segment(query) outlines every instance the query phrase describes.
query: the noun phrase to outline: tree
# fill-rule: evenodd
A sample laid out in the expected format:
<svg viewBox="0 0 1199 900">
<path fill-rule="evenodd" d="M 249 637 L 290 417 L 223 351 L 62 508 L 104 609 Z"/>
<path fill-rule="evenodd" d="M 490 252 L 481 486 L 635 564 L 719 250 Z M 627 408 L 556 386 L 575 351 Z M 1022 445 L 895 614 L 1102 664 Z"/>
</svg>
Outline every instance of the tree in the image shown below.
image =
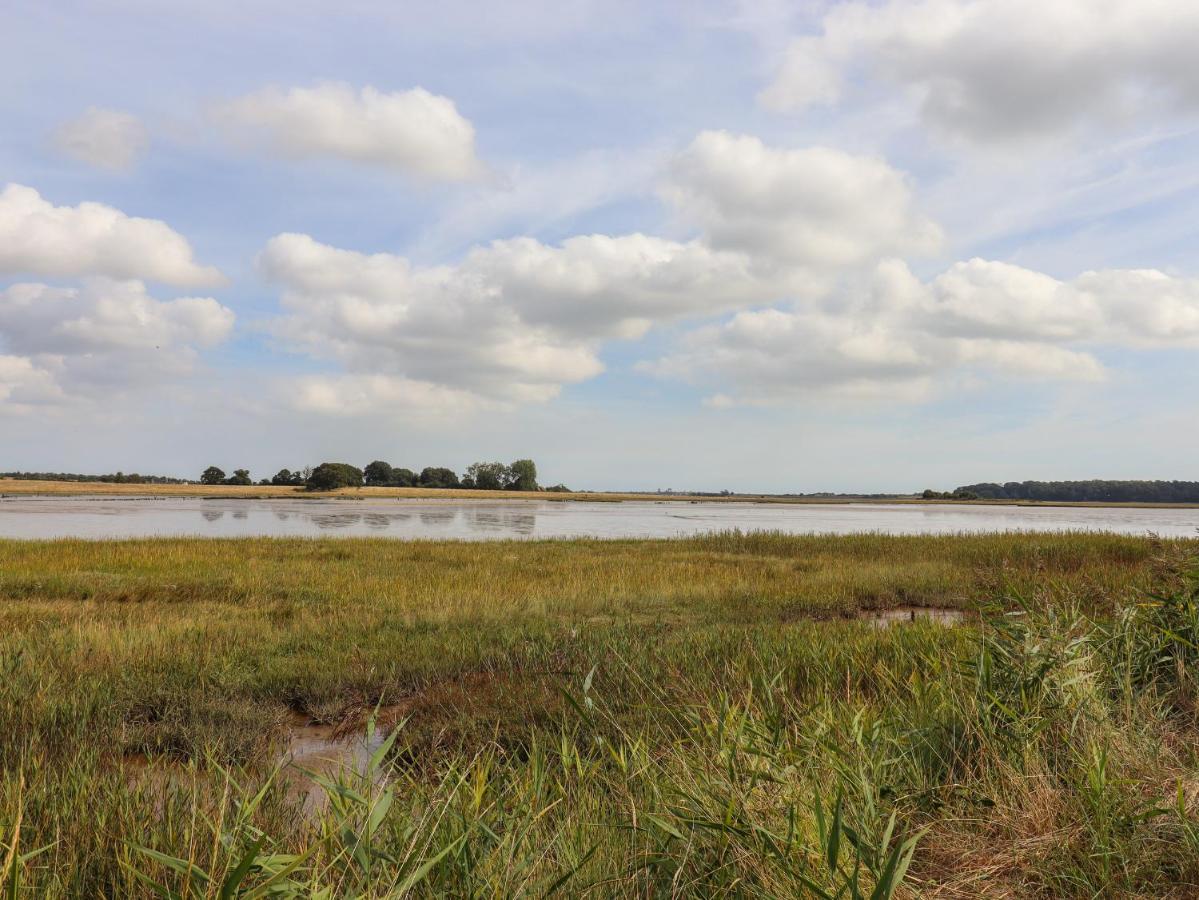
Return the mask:
<svg viewBox="0 0 1199 900">
<path fill-rule="evenodd" d="M 231 485 L 252 485 L 252 480 L 248 469 L 237 469 L 232 476 L 226 479 L 225 483 Z"/>
<path fill-rule="evenodd" d="M 418 481 L 418 476 L 411 470 L 404 468 L 394 468 L 391 482 L 394 486 L 403 487 L 409 487 L 417 485 Z"/>
<path fill-rule="evenodd" d="M 215 466 L 210 466 L 201 475 L 201 483 L 205 485 L 218 485 L 224 483 L 225 479 L 225 473 L 219 468 Z"/>
<path fill-rule="evenodd" d="M 509 479 L 508 467 L 498 462 L 487 463 L 483 462 L 476 462 L 468 467 L 464 484 L 480 490 L 500 490 L 504 488 Z"/>
<path fill-rule="evenodd" d="M 372 486 L 381 486 L 391 484 L 394 480 L 394 470 L 391 465 L 383 461 L 377 460 L 367 465 L 363 471 L 364 475 L 365 483 Z"/>
<path fill-rule="evenodd" d="M 295 483 L 293 474 L 289 469 L 283 468 L 271 480 L 271 485 L 282 486 L 291 485 Z"/>
<path fill-rule="evenodd" d="M 419 477 L 420 486 L 438 488 L 456 488 L 460 486 L 458 477 L 453 470 L 442 467 L 425 467 Z"/>
<path fill-rule="evenodd" d="M 319 491 L 332 490 L 343 487 L 361 487 L 364 481 L 362 470 L 349 464 L 325 462 L 313 469 L 307 481 L 307 489 L 311 491 Z"/>
<path fill-rule="evenodd" d="M 535 491 L 539 490 L 537 482 L 537 472 L 535 462 L 530 459 L 515 460 L 508 468 L 509 478 L 506 487 L 511 490 L 526 491 Z"/>
</svg>

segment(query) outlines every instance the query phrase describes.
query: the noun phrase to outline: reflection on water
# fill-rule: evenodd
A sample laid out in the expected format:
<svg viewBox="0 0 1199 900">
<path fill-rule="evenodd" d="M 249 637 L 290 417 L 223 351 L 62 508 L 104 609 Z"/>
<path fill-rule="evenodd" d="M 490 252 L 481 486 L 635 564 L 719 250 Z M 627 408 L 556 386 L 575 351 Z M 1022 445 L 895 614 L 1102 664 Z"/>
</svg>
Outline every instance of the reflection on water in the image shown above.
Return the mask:
<svg viewBox="0 0 1199 900">
<path fill-rule="evenodd" d="M 330 529 L 343 529 L 358 524 L 362 519 L 361 515 L 349 513 L 334 513 L 332 514 L 312 515 L 311 520 L 316 527 L 323 530 Z"/>
<path fill-rule="evenodd" d="M 480 532 L 496 532 L 506 534 L 525 536 L 532 535 L 535 529 L 536 516 L 532 513 L 504 511 L 489 507 L 478 509 L 468 509 L 463 511 L 473 530 Z"/>
<path fill-rule="evenodd" d="M 479 501 L 374 499 L 368 500 L 324 499 L 231 500 L 186 498 L 0 497 L 0 537 L 37 538 L 66 537 L 128 537 L 161 535 L 252 536 L 380 535 L 407 539 L 426 538 L 480 540 L 507 538 L 590 537 L 671 537 L 725 530 L 772 530 L 789 533 L 844 533 L 877 532 L 908 534 L 1084 530 L 1195 537 L 1199 528 L 1199 509 L 1161 509 L 981 506 L 945 504 L 808 504 L 633 501 L 617 503 L 530 501 L 506 499 Z"/>
</svg>

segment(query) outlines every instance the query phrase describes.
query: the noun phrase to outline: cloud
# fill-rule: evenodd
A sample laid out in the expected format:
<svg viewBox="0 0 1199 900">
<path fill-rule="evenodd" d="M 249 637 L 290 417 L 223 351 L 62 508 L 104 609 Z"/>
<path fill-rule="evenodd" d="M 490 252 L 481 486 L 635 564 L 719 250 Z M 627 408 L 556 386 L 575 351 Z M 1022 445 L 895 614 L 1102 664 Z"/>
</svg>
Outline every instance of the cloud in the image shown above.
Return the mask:
<svg viewBox="0 0 1199 900">
<path fill-rule="evenodd" d="M 603 371 L 596 352 L 604 339 L 641 337 L 652 324 L 735 309 L 773 295 L 750 272 L 744 255 L 716 252 L 697 242 L 681 243 L 639 234 L 612 237 L 601 235 L 577 236 L 554 247 L 526 237 L 476 247 L 456 266 L 416 267 L 403 257 L 387 254 L 369 255 L 323 245 L 306 235 L 288 234 L 273 237 L 259 257 L 260 271 L 282 287 L 284 315 L 273 324 L 273 332 L 290 346 L 317 358 L 338 361 L 355 374 L 397 377 L 467 391 L 496 403 L 535 402 L 555 397 L 562 385 L 583 381 Z"/>
<path fill-rule="evenodd" d="M 474 125 L 459 113 L 453 101 L 420 88 L 389 93 L 367 86 L 357 90 L 342 83 L 323 83 L 311 88 L 294 87 L 286 91 L 272 86 L 220 106 L 217 116 L 228 125 L 262 139 L 277 155 L 299 159 L 328 157 L 373 165 L 439 180 L 462 181 L 479 177 L 485 171 L 476 154 Z"/>
<path fill-rule="evenodd" d="M 404 258 L 388 254 L 369 255 L 323 245 L 306 235 L 287 234 L 274 237 L 259 256 L 259 266 L 265 277 L 281 285 L 284 314 L 273 325 L 274 334 L 291 347 L 319 359 L 337 361 L 358 376 L 378 375 L 432 383 L 466 391 L 497 404 L 543 401 L 555 395 L 562 385 L 590 378 L 603 369 L 590 344 L 522 320 L 517 311 L 498 296 L 496 285 L 449 267 L 415 268 Z"/>
<path fill-rule="evenodd" d="M 940 332 L 964 336 L 1097 343 L 1133 347 L 1175 346 L 1199 347 L 1199 279 L 1177 278 L 1155 270 L 1110 270 L 1086 272 L 1068 283 L 1010 264 L 974 259 L 956 264 L 931 282 L 924 315 L 930 327 Z"/>
<path fill-rule="evenodd" d="M 188 241 L 160 220 L 130 217 L 119 210 L 97 203 L 85 202 L 73 207 L 55 207 L 32 188 L 10 183 L 0 194 L 0 274 L 25 274 L 55 278 L 96 275 L 120 279 L 144 279 L 191 287 L 222 285 L 225 280 L 217 268 L 196 264 Z"/>
<path fill-rule="evenodd" d="M 894 85 L 916 97 L 925 121 L 949 133 L 977 141 L 1004 140 L 1058 135 L 1085 124 L 1102 124 L 1162 108 L 1193 110 L 1199 106 L 1199 71 L 1193 64 L 1194 47 L 1199 40 L 1199 6 L 1186 0 L 888 0 L 882 3 L 851 2 L 834 6 L 824 18 L 819 34 L 801 36 L 792 44 L 775 79 L 760 97 L 766 105 L 783 111 L 838 103 L 862 81 Z"/>
<path fill-rule="evenodd" d="M 576 235 L 553 245 L 526 236 L 477 245 L 452 265 L 419 267 L 400 255 L 368 254 L 327 246 L 302 233 L 275 236 L 258 257 L 261 273 L 282 287 L 283 315 L 272 324 L 272 332 L 293 350 L 338 363 L 353 381 L 339 382 L 350 394 L 431 395 L 417 384 L 467 392 L 489 403 L 536 402 L 554 397 L 562 387 L 594 377 L 603 370 L 598 354 L 607 340 L 641 338 L 653 326 L 735 312 L 823 291 L 848 271 L 867 269 L 883 254 L 928 252 L 940 241 L 937 227 L 916 213 L 906 179 L 883 162 L 824 149 L 792 150 L 768 148 L 755 138 L 706 131 L 668 165 L 661 194 L 693 238 L 681 241 L 642 233 Z M 333 396 L 322 381 L 312 409 Z"/>
<path fill-rule="evenodd" d="M 132 169 L 147 147 L 149 139 L 147 130 L 137 117 L 129 113 L 90 106 L 82 115 L 63 124 L 55 133 L 53 138 L 55 146 L 65 154 L 96 167 L 116 171 L 127 171 Z"/>
<path fill-rule="evenodd" d="M 0 412 L 28 413 L 37 408 L 62 400 L 62 392 L 50 372 L 36 366 L 32 360 L 24 357 L 0 354 Z"/>
<path fill-rule="evenodd" d="M 302 377 L 285 386 L 289 405 L 297 411 L 337 416 L 356 416 L 378 414 L 416 416 L 423 420 L 431 418 L 450 419 L 463 413 L 477 410 L 484 405 L 476 394 L 427 382 L 386 375 L 320 375 Z"/>
<path fill-rule="evenodd" d="M 1173 277 L 1155 270 L 1114 270 L 1087 272 L 1068 282 L 1006 263 L 975 259 L 957 263 L 927 283 L 920 283 L 899 260 L 883 262 L 869 281 L 817 305 L 743 311 L 724 323 L 698 328 L 685 335 L 674 350 L 639 367 L 650 374 L 720 388 L 720 405 L 785 402 L 817 395 L 922 399 L 935 386 L 962 383 L 975 372 L 1001 378 L 1094 382 L 1106 378 L 1105 368 L 1091 351 L 1103 348 L 1199 347 L 1199 280 Z"/>
<path fill-rule="evenodd" d="M 895 255 L 935 253 L 942 239 L 938 226 L 917 212 L 907 178 L 882 160 L 823 147 L 791 149 L 769 147 L 756 137 L 710 131 L 702 133 L 673 161 L 663 193 L 683 221 L 699 225 L 706 243 L 714 249 L 745 252 L 769 268 L 795 267 L 820 271 L 841 270 Z"/>
<path fill-rule="evenodd" d="M 57 402 L 69 397 L 93 395 L 115 388 L 149 387 L 193 372 L 199 349 L 216 346 L 228 338 L 234 323 L 234 313 L 211 298 L 183 298 L 162 302 L 148 295 L 143 282 L 87 279 L 81 288 L 60 288 L 38 283 L 17 283 L 0 292 L 0 385 L 0 399 L 10 403 Z"/>
<path fill-rule="evenodd" d="M 646 373 L 702 385 L 712 383 L 735 388 L 708 399 L 708 405 L 730 406 L 736 403 L 769 403 L 815 393 L 848 395 L 901 394 L 916 398 L 927 393 L 929 376 L 942 367 L 942 350 L 932 342 L 868 319 L 777 309 L 740 312 L 727 323 L 702 327 L 685 336 L 679 348 L 659 360 L 639 366 Z"/>
<path fill-rule="evenodd" d="M 623 236 L 591 235 L 572 237 L 553 247 L 529 237 L 496 242 L 471 251 L 454 274 L 465 284 L 484 285 L 490 294 L 511 307 L 523 321 L 581 338 L 640 338 L 653 324 L 725 311 L 762 302 L 786 287 L 757 277 L 746 255 L 715 250 L 700 241 L 679 242 L 637 233 Z"/>
<path fill-rule="evenodd" d="M 703 321 L 640 371 L 715 388 L 708 406 L 786 402 L 811 395 L 924 400 L 938 387 L 1000 379 L 1095 382 L 1108 376 L 1095 351 L 1105 347 L 1199 346 L 1199 281 L 1176 278 L 1154 270 L 1095 271 L 1069 281 L 1008 263 L 977 259 L 958 262 L 930 280 L 921 282 L 899 257 L 937 252 L 941 230 L 918 212 L 907 179 L 883 161 L 822 148 L 775 149 L 752 137 L 705 131 L 666 165 L 660 194 L 690 238 L 679 240 L 639 233 L 578 235 L 554 244 L 523 236 L 476 246 L 454 264 L 421 267 L 393 253 L 365 254 L 321 244 L 306 234 L 282 234 L 271 240 L 258 258 L 262 273 L 282 287 L 283 314 L 270 327 L 288 348 L 339 365 L 339 371 L 298 381 L 291 394 L 306 410 L 333 413 L 377 408 L 458 410 L 544 401 L 604 371 L 600 356 L 608 341 L 641 338 L 654 326 Z"/>
</svg>

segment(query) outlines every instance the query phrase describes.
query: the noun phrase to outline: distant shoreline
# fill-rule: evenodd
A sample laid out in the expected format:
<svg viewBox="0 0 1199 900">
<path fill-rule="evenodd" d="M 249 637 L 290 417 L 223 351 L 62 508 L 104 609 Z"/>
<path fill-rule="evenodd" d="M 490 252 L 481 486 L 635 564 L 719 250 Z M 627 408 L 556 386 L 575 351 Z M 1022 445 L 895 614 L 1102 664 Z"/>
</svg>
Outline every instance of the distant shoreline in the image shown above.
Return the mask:
<svg viewBox="0 0 1199 900">
<path fill-rule="evenodd" d="M 594 492 L 582 491 L 567 493 L 499 491 L 460 489 L 381 487 L 345 488 L 327 492 L 311 492 L 297 486 L 166 484 L 124 484 L 101 482 L 65 482 L 0 479 L 0 497 L 37 496 L 98 496 L 163 498 L 168 497 L 205 499 L 394 499 L 573 502 L 633 502 L 720 503 L 734 502 L 823 505 L 838 504 L 968 505 L 1038 507 L 1156 508 L 1199 508 L 1197 503 L 1070 501 L 1014 500 L 926 500 L 908 494 L 889 497 L 811 497 L 759 494 L 706 495 L 639 492 Z"/>
</svg>

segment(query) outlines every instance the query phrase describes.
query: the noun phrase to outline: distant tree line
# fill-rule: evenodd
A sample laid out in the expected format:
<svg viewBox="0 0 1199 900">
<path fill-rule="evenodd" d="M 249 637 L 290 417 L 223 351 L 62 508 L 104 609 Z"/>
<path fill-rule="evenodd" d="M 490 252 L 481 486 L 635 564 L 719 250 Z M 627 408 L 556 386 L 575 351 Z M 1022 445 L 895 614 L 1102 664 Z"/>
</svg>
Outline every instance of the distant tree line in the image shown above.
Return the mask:
<svg viewBox="0 0 1199 900">
<path fill-rule="evenodd" d="M 958 488 L 951 492 L 941 492 L 930 489 L 925 489 L 921 495 L 921 499 L 928 500 L 968 501 L 981 499 L 980 495 L 973 491 L 965 488 Z"/>
<path fill-rule="evenodd" d="M 113 474 L 91 475 L 69 473 L 34 472 L 0 472 L 0 478 L 20 480 L 96 483 L 133 484 L 188 484 L 189 480 L 164 476 L 117 472 Z"/>
<path fill-rule="evenodd" d="M 384 461 L 376 460 L 367 465 L 363 471 L 365 485 L 406 487 L 417 486 L 435 488 L 460 488 L 486 490 L 506 490 L 535 491 L 539 490 L 536 465 L 532 459 L 521 459 L 508 464 L 497 462 L 478 462 L 471 464 L 461 478 L 451 469 L 442 467 L 426 467 L 418 474 L 406 468 L 397 468 Z"/>
<path fill-rule="evenodd" d="M 984 499 L 1002 499 L 1092 502 L 1126 502 L 1199 503 L 1199 481 L 1127 480 L 1087 480 L 1083 481 L 1032 481 L 997 483 L 980 483 L 957 488 L 955 492 L 968 492 Z"/>
<path fill-rule="evenodd" d="M 496 462 L 480 462 L 472 464 L 461 478 L 454 470 L 444 467 L 426 467 L 418 473 L 406 468 L 396 467 L 377 459 L 361 469 L 348 463 L 324 462 L 314 468 L 282 469 L 271 478 L 258 481 L 262 485 L 287 486 L 302 486 L 311 491 L 326 491 L 346 487 L 399 487 L 462 488 L 486 490 L 539 491 L 536 465 L 532 459 L 521 459 L 508 464 Z M 253 483 L 248 469 L 236 469 L 231 477 L 217 466 L 210 466 L 201 474 L 200 483 L 207 485 L 248 485 Z M 569 492 L 569 488 L 560 484 L 543 490 L 555 492 Z"/>
<path fill-rule="evenodd" d="M 226 477 L 224 471 L 215 466 L 210 466 L 201 474 L 200 483 L 204 485 L 251 485 L 253 483 L 248 469 L 236 469 L 231 476 Z"/>
</svg>

